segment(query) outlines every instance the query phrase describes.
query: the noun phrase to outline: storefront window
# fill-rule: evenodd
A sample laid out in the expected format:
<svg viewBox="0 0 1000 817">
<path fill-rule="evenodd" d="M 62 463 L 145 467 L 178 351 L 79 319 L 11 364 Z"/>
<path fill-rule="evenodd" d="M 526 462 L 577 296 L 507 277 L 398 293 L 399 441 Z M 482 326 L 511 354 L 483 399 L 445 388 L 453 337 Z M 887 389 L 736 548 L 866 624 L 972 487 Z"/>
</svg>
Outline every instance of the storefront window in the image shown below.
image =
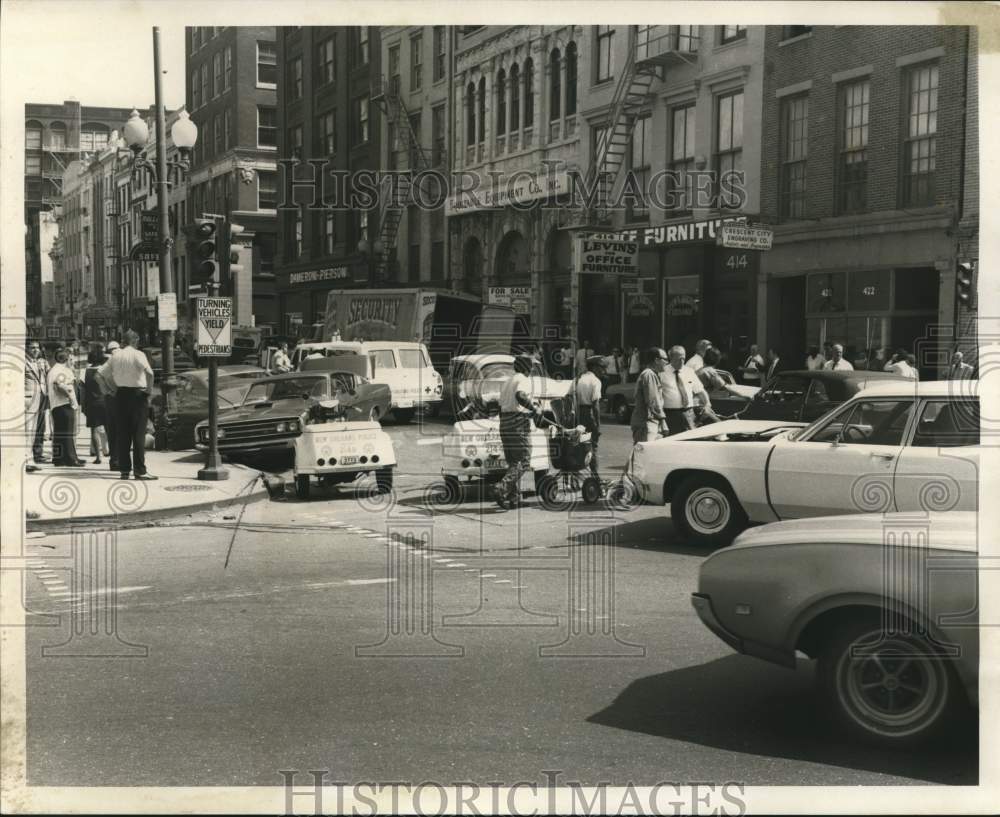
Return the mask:
<svg viewBox="0 0 1000 817">
<path fill-rule="evenodd" d="M 898 310 L 937 310 L 940 279 L 937 269 L 931 268 L 901 269 L 895 270 L 895 284 L 894 307 Z"/>
<path fill-rule="evenodd" d="M 852 312 L 888 311 L 891 305 L 890 290 L 890 270 L 880 270 L 878 271 L 852 271 L 849 276 L 848 309 Z"/>
<path fill-rule="evenodd" d="M 808 276 L 806 313 L 820 313 L 843 312 L 846 308 L 846 273 L 842 272 L 814 274 Z"/>
</svg>

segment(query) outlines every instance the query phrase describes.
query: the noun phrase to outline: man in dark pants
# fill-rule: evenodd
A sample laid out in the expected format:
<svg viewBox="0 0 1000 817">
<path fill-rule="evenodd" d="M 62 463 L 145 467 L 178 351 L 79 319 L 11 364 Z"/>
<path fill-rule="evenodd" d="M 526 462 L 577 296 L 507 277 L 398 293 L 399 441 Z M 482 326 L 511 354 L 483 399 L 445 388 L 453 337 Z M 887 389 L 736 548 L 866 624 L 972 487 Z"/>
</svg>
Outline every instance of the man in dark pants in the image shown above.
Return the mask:
<svg viewBox="0 0 1000 817">
<path fill-rule="evenodd" d="M 530 468 L 530 437 L 532 416 L 538 421 L 541 415 L 531 401 L 531 388 L 529 375 L 532 370 L 533 359 L 529 356 L 517 356 L 514 362 L 514 375 L 504 383 L 500 397 L 501 412 L 500 417 L 500 434 L 508 469 L 496 490 L 497 503 L 504 507 L 516 507 L 520 498 L 520 483 L 523 473 Z"/>
<path fill-rule="evenodd" d="M 49 407 L 47 392 L 47 378 L 49 367 L 38 342 L 32 341 L 28 346 L 28 353 L 25 363 L 25 434 L 31 445 L 33 462 L 37 464 L 49 462 L 44 456 L 44 442 L 46 419 Z"/>
<path fill-rule="evenodd" d="M 116 389 L 116 433 L 118 445 L 118 466 L 122 479 L 127 479 L 133 470 L 137 480 L 154 480 L 158 478 L 147 473 L 145 463 L 145 440 L 149 409 L 149 400 L 153 383 L 153 373 L 148 360 L 143 352 L 136 347 L 140 336 L 132 330 L 128 330 L 124 335 L 122 348 L 114 353 L 100 368 L 101 377 L 113 379 Z"/>
<path fill-rule="evenodd" d="M 100 368 L 97 374 L 97 379 L 103 398 L 105 406 L 105 430 L 108 438 L 109 452 L 109 467 L 111 471 L 118 471 L 118 452 L 117 415 L 116 386 L 109 372 L 107 377 L 102 377 Z M 115 341 L 111 341 L 106 348 L 106 352 L 109 359 L 120 349 L 120 345 Z"/>
<path fill-rule="evenodd" d="M 598 475 L 598 446 L 600 435 L 600 403 L 602 392 L 601 376 L 605 370 L 603 357 L 599 356 L 591 356 L 586 362 L 588 370 L 578 378 L 576 386 L 576 394 L 579 411 L 579 422 L 591 435 L 591 448 L 592 454 L 590 467 L 594 475 Z"/>
</svg>

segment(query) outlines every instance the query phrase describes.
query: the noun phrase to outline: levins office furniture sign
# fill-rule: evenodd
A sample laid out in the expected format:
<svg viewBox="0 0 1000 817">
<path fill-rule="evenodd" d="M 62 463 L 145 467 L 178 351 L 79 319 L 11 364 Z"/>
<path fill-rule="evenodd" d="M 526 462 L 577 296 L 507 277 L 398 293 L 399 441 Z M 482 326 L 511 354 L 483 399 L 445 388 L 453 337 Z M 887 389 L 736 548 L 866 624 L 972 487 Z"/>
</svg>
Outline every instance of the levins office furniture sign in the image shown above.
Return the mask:
<svg viewBox="0 0 1000 817">
<path fill-rule="evenodd" d="M 585 274 L 599 274 L 612 276 L 633 277 L 638 276 L 638 260 L 639 244 L 634 241 L 628 241 L 612 236 L 599 235 L 577 238 L 576 243 L 576 255 L 579 272 Z"/>
</svg>

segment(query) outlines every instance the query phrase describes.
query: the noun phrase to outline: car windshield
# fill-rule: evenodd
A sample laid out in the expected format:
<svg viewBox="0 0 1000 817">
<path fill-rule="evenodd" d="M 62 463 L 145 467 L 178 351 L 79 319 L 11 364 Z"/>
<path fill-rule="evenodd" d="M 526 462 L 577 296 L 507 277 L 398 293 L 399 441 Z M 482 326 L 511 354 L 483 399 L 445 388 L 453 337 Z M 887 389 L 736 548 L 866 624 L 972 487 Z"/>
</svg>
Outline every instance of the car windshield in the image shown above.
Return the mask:
<svg viewBox="0 0 1000 817">
<path fill-rule="evenodd" d="M 481 372 L 481 378 L 485 380 L 502 380 L 510 378 L 513 374 L 513 365 L 508 363 L 491 363 L 482 367 Z"/>
<path fill-rule="evenodd" d="M 399 349 L 398 351 L 401 367 L 405 369 L 420 369 L 425 368 L 429 365 L 422 349 L 417 348 L 415 349 Z"/>
<path fill-rule="evenodd" d="M 250 388 L 244 402 L 248 404 L 268 400 L 278 400 L 305 396 L 312 397 L 318 397 L 327 395 L 327 378 L 323 376 L 304 377 L 257 381 Z"/>
</svg>

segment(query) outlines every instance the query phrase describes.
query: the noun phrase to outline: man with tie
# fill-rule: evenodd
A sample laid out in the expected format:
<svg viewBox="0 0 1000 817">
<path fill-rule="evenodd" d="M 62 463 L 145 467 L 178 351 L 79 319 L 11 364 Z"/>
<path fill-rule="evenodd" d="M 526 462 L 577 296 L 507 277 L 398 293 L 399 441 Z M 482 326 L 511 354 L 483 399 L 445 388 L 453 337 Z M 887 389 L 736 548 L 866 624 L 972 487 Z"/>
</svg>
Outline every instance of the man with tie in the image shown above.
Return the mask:
<svg viewBox="0 0 1000 817">
<path fill-rule="evenodd" d="M 706 408 L 710 405 L 708 395 L 698 375 L 685 365 L 686 352 L 684 346 L 674 345 L 668 352 L 669 365 L 660 375 L 664 411 L 669 435 L 695 428 L 695 403 Z"/>
<path fill-rule="evenodd" d="M 951 364 L 947 371 L 945 379 L 950 380 L 959 380 L 972 379 L 974 371 L 972 366 L 963 362 L 963 352 L 957 351 L 953 354 Z"/>
<path fill-rule="evenodd" d="M 761 385 L 761 371 L 764 367 L 764 361 L 759 353 L 758 344 L 751 344 L 744 365 L 737 369 L 741 373 L 744 384 L 757 386 Z"/>
<path fill-rule="evenodd" d="M 35 341 L 28 343 L 25 365 L 25 429 L 26 439 L 31 442 L 33 462 L 37 464 L 49 462 L 44 456 L 43 447 L 48 406 L 47 379 L 49 365 L 42 354 L 40 344 Z"/>
<path fill-rule="evenodd" d="M 772 346 L 768 351 L 767 363 L 767 367 L 764 374 L 762 385 L 766 385 L 769 382 L 779 373 L 785 369 L 785 367 L 781 360 L 780 352 Z"/>
</svg>

